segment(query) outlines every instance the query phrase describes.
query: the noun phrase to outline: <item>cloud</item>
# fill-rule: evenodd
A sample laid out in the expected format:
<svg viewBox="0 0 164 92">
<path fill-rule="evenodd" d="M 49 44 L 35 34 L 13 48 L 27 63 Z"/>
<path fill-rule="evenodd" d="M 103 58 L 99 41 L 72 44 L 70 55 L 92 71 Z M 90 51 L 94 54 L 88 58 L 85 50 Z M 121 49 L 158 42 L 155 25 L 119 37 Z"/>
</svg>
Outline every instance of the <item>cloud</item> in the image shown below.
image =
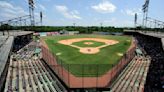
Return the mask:
<svg viewBox="0 0 164 92">
<path fill-rule="evenodd" d="M 28 12 L 25 12 L 24 9 L 18 6 L 14 6 L 10 3 L 4 1 L 0 1 L 0 15 L 1 19 L 5 20 L 8 19 L 9 19 L 21 16 L 28 15 Z"/>
<path fill-rule="evenodd" d="M 115 12 L 116 8 L 117 7 L 110 2 L 105 0 L 105 1 L 102 2 L 97 5 L 95 5 L 91 6 L 91 8 L 98 12 L 103 13 L 111 13 Z"/>
<path fill-rule="evenodd" d="M 46 10 L 45 6 L 41 5 L 43 4 L 38 4 L 38 6 L 40 9 L 45 11 Z"/>
<path fill-rule="evenodd" d="M 116 18 L 112 18 L 108 20 L 105 20 L 102 22 L 107 23 L 111 23 L 109 24 L 117 23 L 117 19 Z"/>
<path fill-rule="evenodd" d="M 77 10 L 69 11 L 69 9 L 65 6 L 61 5 L 57 5 L 56 7 L 55 5 L 56 10 L 62 14 L 65 18 L 72 19 L 81 19 L 80 15 L 79 17 L 79 12 Z"/>
<path fill-rule="evenodd" d="M 136 12 L 138 14 L 136 15 L 141 15 L 142 14 L 142 10 L 140 9 L 139 9 L 133 8 L 135 9 L 130 9 L 122 10 L 121 12 L 126 14 L 130 16 L 134 16 Z"/>
</svg>

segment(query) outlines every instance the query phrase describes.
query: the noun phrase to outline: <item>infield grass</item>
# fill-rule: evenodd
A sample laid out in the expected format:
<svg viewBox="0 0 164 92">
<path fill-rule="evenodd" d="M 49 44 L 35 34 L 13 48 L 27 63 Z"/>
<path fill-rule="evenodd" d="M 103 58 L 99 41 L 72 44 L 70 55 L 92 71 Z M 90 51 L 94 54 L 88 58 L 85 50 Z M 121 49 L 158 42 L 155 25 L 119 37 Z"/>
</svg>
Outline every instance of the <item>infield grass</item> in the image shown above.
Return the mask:
<svg viewBox="0 0 164 92">
<path fill-rule="evenodd" d="M 72 44 L 80 47 L 97 47 L 102 45 L 106 45 L 104 44 L 106 43 L 100 42 L 89 40 L 84 40 L 86 41 L 75 42 Z M 84 43 L 86 42 L 90 42 L 94 44 L 88 44 L 90 45 Z"/>
</svg>

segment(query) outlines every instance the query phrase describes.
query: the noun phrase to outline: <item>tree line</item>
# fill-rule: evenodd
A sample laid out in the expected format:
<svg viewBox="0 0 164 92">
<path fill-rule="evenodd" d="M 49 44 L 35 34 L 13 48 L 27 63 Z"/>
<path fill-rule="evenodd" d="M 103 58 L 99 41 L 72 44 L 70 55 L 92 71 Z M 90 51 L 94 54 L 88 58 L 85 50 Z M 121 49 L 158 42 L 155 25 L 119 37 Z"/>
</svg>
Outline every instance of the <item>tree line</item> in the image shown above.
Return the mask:
<svg viewBox="0 0 164 92">
<path fill-rule="evenodd" d="M 160 32 L 164 32 L 164 28 L 144 28 L 140 26 L 136 27 L 137 28 L 123 27 L 117 27 L 109 26 L 107 27 L 93 26 L 86 27 L 82 26 L 13 26 L 6 24 L 0 26 L 0 31 L 9 30 L 22 30 L 27 31 L 42 32 L 58 32 L 62 30 L 73 31 L 79 31 L 81 33 L 91 33 L 95 31 L 100 32 L 123 32 L 124 29 L 133 30 L 149 31 Z"/>
<path fill-rule="evenodd" d="M 6 30 L 22 30 L 27 31 L 42 32 L 55 32 L 59 31 L 58 32 L 62 30 L 71 31 L 79 31 L 81 33 L 91 33 L 95 31 L 102 32 L 123 32 L 123 28 L 109 27 L 104 27 L 92 26 L 88 27 L 78 26 L 32 26 L 34 27 L 30 26 L 13 26 L 7 25 L 3 25 L 1 26 L 0 27 L 1 31 Z"/>
</svg>

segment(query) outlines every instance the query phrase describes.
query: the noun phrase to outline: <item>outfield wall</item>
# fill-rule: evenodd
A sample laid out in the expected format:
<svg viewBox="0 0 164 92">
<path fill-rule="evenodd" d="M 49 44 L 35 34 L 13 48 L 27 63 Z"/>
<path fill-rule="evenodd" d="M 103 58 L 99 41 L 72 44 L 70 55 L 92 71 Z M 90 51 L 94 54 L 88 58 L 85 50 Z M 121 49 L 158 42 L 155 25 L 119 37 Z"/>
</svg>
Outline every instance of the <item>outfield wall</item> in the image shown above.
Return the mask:
<svg viewBox="0 0 164 92">
<path fill-rule="evenodd" d="M 114 65 L 96 65 L 97 64 L 89 65 L 81 65 L 76 64 L 76 65 L 67 64 L 67 65 L 62 63 L 62 60 L 61 60 L 48 49 L 48 47 L 44 41 L 45 40 L 41 40 L 42 46 L 41 45 L 42 51 L 42 57 L 46 63 L 47 63 L 60 79 L 61 80 L 70 88 L 100 88 L 109 87 L 111 84 L 120 73 L 134 57 L 135 55 L 135 50 L 136 46 L 135 41 L 133 41 L 131 46 L 128 50 L 126 54 L 125 53 L 118 64 Z M 82 69 L 82 72 L 78 72 L 83 76 L 85 76 L 85 68 L 88 68 L 92 70 L 92 68 L 97 69 L 97 75 L 93 75 L 98 77 L 78 77 L 77 77 L 70 73 L 69 70 L 72 67 L 78 67 Z M 99 74 L 99 67 L 103 67 L 105 66 L 112 66 L 111 70 L 110 70 L 103 75 L 102 76 L 98 76 Z"/>
</svg>

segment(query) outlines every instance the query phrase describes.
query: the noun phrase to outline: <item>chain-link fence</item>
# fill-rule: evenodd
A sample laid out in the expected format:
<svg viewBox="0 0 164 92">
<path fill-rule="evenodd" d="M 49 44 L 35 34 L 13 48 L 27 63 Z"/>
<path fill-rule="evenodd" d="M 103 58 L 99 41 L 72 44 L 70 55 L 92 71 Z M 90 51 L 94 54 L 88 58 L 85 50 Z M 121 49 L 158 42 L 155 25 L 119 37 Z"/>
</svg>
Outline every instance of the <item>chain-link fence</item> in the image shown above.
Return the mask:
<svg viewBox="0 0 164 92">
<path fill-rule="evenodd" d="M 135 55 L 135 46 L 133 46 L 128 50 L 126 54 L 123 55 L 120 61 L 116 64 L 67 64 L 65 63 L 47 48 L 47 46 L 41 46 L 42 50 L 42 56 L 45 61 L 56 74 L 69 88 L 95 88 L 108 87 L 118 75 L 133 58 Z"/>
</svg>

